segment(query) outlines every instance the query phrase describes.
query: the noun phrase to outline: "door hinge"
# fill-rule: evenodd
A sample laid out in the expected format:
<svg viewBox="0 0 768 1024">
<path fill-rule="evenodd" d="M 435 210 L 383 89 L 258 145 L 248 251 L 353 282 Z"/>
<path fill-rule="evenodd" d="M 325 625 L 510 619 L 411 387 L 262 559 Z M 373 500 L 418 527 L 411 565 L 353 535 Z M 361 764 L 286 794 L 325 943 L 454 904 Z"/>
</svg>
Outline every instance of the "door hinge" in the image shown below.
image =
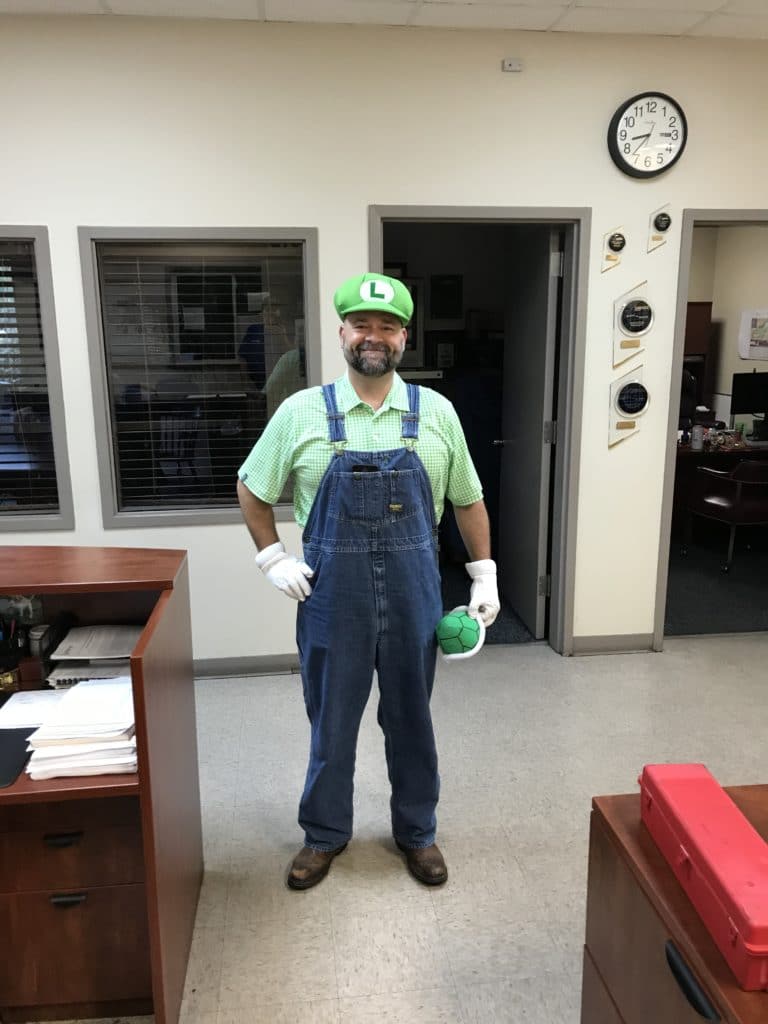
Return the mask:
<svg viewBox="0 0 768 1024">
<path fill-rule="evenodd" d="M 551 575 L 547 574 L 539 577 L 538 582 L 538 592 L 539 596 L 550 597 L 551 595 Z"/>
<path fill-rule="evenodd" d="M 564 259 L 564 252 L 551 252 L 551 263 L 550 270 L 551 276 L 560 278 L 563 277 Z"/>
<path fill-rule="evenodd" d="M 545 444 L 555 445 L 557 441 L 557 421 L 545 421 L 544 425 L 543 438 Z"/>
</svg>

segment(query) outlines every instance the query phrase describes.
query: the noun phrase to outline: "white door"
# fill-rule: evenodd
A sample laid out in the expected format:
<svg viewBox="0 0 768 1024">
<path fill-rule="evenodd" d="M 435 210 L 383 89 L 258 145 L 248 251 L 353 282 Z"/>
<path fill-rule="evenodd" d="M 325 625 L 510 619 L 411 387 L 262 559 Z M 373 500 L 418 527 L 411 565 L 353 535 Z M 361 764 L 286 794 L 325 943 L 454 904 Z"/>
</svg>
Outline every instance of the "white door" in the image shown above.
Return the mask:
<svg viewBox="0 0 768 1024">
<path fill-rule="evenodd" d="M 502 421 L 498 568 L 502 595 L 537 639 L 544 638 L 546 617 L 552 436 L 553 396 L 558 327 L 558 302 L 562 270 L 562 258 L 558 232 L 542 225 L 515 239 L 516 257 L 506 310 L 503 377 L 504 383 Z"/>
</svg>

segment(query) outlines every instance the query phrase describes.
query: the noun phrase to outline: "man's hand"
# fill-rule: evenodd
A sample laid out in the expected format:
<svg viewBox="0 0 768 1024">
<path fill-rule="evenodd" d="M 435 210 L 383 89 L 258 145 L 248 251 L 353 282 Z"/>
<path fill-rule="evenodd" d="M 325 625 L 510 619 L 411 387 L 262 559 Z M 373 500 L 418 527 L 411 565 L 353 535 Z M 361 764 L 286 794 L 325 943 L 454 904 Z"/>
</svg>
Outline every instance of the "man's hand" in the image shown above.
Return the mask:
<svg viewBox="0 0 768 1024">
<path fill-rule="evenodd" d="M 287 553 L 282 543 L 278 542 L 270 545 L 258 553 L 255 560 L 256 564 L 273 585 L 290 597 L 298 601 L 303 601 L 313 592 L 308 580 L 314 572 L 306 563 Z"/>
<path fill-rule="evenodd" d="M 492 625 L 500 611 L 500 602 L 498 594 L 496 563 L 490 559 L 483 559 L 475 562 L 465 563 L 465 567 L 472 580 L 470 600 L 468 607 L 469 613 L 481 618 L 486 628 Z"/>
</svg>

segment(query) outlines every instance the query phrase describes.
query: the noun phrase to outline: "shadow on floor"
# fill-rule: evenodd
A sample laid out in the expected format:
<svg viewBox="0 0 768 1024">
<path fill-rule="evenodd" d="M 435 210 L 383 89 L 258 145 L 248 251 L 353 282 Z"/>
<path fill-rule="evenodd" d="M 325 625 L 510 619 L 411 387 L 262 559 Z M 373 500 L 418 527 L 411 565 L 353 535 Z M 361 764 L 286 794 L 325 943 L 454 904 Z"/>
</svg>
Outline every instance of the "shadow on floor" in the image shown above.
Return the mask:
<svg viewBox="0 0 768 1024">
<path fill-rule="evenodd" d="M 671 544 L 665 622 L 665 635 L 685 635 L 759 631 L 768 630 L 768 531 L 757 529 L 742 528 L 737 533 L 733 563 L 728 574 L 720 571 L 726 557 L 728 534 L 727 527 L 699 519 L 695 524 L 692 542 L 686 555 L 681 554 L 682 539 L 674 536 Z"/>
</svg>

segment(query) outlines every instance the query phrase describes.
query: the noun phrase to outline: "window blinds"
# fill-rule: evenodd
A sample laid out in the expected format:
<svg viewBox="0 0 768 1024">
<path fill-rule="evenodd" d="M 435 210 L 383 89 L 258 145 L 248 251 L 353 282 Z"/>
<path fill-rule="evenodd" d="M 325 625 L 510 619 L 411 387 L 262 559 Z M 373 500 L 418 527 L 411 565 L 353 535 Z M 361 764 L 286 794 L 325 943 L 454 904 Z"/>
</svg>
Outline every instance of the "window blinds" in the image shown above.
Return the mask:
<svg viewBox="0 0 768 1024">
<path fill-rule="evenodd" d="M 0 516 L 58 513 L 59 501 L 54 459 L 53 440 L 34 248 L 34 241 L 28 240 L 0 239 Z"/>
<path fill-rule="evenodd" d="M 235 507 L 237 471 L 281 399 L 305 386 L 303 242 L 223 243 L 145 241 L 96 243 L 102 326 L 118 512 Z"/>
</svg>

